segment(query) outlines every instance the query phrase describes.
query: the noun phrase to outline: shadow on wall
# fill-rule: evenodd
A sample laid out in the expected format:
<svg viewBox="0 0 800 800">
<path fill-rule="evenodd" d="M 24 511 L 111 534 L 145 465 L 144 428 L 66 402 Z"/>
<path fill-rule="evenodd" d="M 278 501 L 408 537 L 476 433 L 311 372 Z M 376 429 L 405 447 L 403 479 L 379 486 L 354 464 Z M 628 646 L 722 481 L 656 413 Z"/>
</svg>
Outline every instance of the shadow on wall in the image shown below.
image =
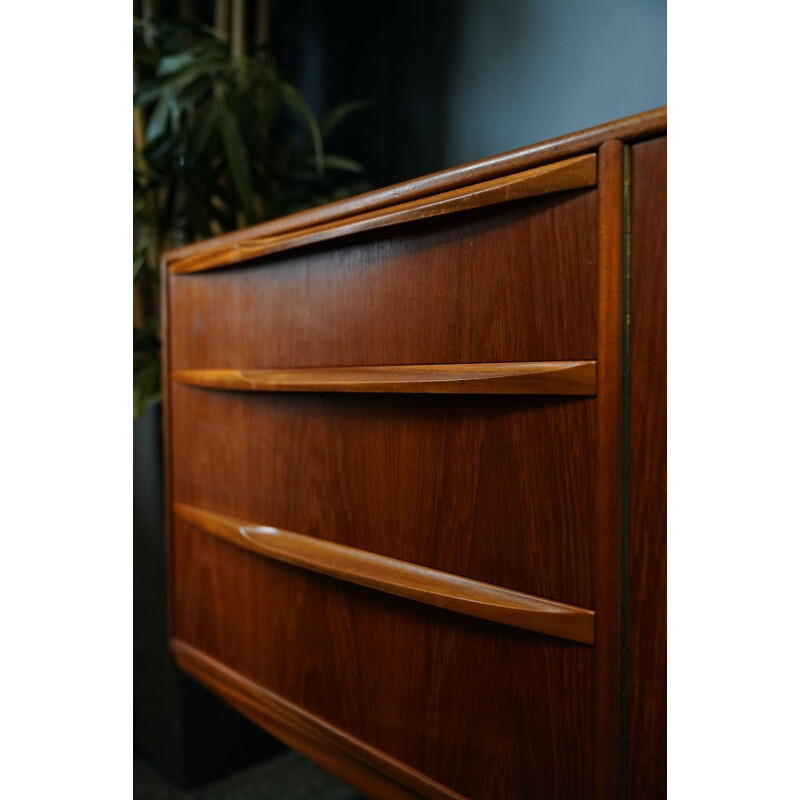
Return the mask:
<svg viewBox="0 0 800 800">
<path fill-rule="evenodd" d="M 168 648 L 167 590 L 163 501 L 161 403 L 152 400 L 142 417 L 133 423 L 134 476 L 133 489 L 133 716 L 134 750 L 178 786 L 188 788 L 213 780 L 257 759 L 267 757 L 283 749 L 282 745 L 180 671 L 172 662 Z"/>
<path fill-rule="evenodd" d="M 320 112 L 336 105 L 336 99 L 365 98 L 373 105 L 344 123 L 332 145 L 353 158 L 357 153 L 375 187 L 438 170 L 446 159 L 448 72 L 455 59 L 454 27 L 459 26 L 460 3 L 456 0 L 439 0 L 432 2 L 376 3 L 358 0 L 331 3 L 324 0 L 302 0 L 298 2 L 281 2 L 274 5 L 278 61 L 287 66 L 313 110 Z"/>
<path fill-rule="evenodd" d="M 353 97 L 372 98 L 374 107 L 346 123 L 335 146 L 363 161 L 376 187 L 400 181 L 666 104 L 666 0 L 602 0 L 590 3 L 579 0 L 444 0 L 378 4 L 362 0 L 286 2 L 275 2 L 275 29 L 281 44 L 279 60 L 288 66 L 317 113 Z"/>
</svg>

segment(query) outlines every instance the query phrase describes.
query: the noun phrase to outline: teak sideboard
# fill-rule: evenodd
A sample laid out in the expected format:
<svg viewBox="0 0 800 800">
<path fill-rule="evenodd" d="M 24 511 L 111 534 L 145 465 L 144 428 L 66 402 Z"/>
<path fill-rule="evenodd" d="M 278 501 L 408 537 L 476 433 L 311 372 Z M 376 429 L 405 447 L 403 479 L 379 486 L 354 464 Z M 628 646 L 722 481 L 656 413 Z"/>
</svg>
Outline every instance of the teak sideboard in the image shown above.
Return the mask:
<svg viewBox="0 0 800 800">
<path fill-rule="evenodd" d="M 660 109 L 168 252 L 163 260 L 164 375 L 172 651 L 179 666 L 270 732 L 373 798 L 597 798 L 659 798 L 666 792 L 666 109 Z"/>
</svg>

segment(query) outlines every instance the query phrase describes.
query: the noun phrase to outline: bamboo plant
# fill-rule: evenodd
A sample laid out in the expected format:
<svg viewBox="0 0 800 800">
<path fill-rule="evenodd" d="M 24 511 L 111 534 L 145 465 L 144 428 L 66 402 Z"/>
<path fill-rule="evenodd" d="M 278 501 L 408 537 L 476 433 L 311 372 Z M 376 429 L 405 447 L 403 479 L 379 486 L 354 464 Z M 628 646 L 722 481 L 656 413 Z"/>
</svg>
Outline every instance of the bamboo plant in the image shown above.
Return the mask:
<svg viewBox="0 0 800 800">
<path fill-rule="evenodd" d="M 194 22 L 152 19 L 134 19 L 134 413 L 137 417 L 160 391 L 158 291 L 158 260 L 162 250 L 340 198 L 366 189 L 360 163 L 328 151 L 326 145 L 333 130 L 364 102 L 353 102 L 335 108 L 320 122 L 309 109 L 297 89 L 282 74 L 266 45 L 256 46 L 247 54 L 240 3 L 234 3 L 233 33 Z"/>
</svg>

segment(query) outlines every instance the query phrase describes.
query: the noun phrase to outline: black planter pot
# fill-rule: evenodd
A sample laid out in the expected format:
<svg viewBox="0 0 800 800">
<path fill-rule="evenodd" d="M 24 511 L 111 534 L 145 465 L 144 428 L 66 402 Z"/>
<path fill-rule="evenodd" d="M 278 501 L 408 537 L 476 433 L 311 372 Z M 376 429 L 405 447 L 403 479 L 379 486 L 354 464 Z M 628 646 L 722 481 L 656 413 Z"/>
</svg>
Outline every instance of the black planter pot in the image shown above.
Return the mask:
<svg viewBox="0 0 800 800">
<path fill-rule="evenodd" d="M 177 784 L 187 788 L 209 781 L 282 749 L 282 745 L 178 670 L 172 663 L 168 650 L 168 626 L 166 608 L 166 580 L 161 421 L 162 403 L 151 402 L 143 416 L 134 422 L 133 586 L 134 674 L 134 750 Z"/>
</svg>

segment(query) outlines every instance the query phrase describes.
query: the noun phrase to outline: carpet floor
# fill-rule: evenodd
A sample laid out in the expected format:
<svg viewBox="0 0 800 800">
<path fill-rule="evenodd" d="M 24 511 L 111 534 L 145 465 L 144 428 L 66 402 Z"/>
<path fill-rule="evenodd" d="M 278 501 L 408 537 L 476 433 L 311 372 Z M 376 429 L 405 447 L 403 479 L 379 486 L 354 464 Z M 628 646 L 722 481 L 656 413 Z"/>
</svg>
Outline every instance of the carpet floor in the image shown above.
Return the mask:
<svg viewBox="0 0 800 800">
<path fill-rule="evenodd" d="M 133 800 L 365 800 L 359 794 L 312 762 L 289 750 L 264 762 L 248 767 L 225 778 L 192 790 L 184 790 L 171 783 L 142 758 L 134 757 L 133 770 Z"/>
</svg>

